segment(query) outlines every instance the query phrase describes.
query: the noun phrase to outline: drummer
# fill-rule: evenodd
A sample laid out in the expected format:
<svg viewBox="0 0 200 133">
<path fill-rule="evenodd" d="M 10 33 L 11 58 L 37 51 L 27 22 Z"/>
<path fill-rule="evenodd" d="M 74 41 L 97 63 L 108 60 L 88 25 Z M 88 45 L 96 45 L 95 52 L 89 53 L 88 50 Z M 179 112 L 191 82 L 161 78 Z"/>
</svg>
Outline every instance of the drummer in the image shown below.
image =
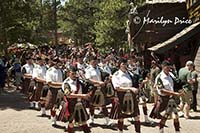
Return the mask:
<svg viewBox="0 0 200 133">
<path fill-rule="evenodd" d="M 65 95 L 64 97 L 64 101 L 65 103 L 61 111 L 59 116 L 61 119 L 62 120 L 64 118 L 68 120 L 69 124 L 67 129 L 68 133 L 73 133 L 74 122 L 75 123 L 82 126 L 84 132 L 87 133 L 91 132 L 86 122 L 89 118 L 89 116 L 86 110 L 86 106 L 83 103 L 83 101 L 88 99 L 89 98 L 89 94 L 83 94 L 83 91 L 84 85 L 80 80 L 80 79 L 76 77 L 76 74 L 77 68 L 73 66 L 70 66 L 69 69 L 69 77 L 67 77 L 64 81 L 62 85 L 62 89 Z"/>
<path fill-rule="evenodd" d="M 105 94 L 101 94 L 103 93 L 100 89 L 100 92 L 99 97 L 100 97 L 98 101 L 95 101 L 95 93 L 97 89 L 97 87 L 100 87 L 102 89 L 105 85 L 105 84 L 102 79 L 102 75 L 100 69 L 97 65 L 98 64 L 97 57 L 95 56 L 90 56 L 89 58 L 90 62 L 89 66 L 85 69 L 85 76 L 87 80 L 89 80 L 90 83 L 94 85 L 94 86 L 91 91 L 92 96 L 91 97 L 92 101 L 91 99 L 90 108 L 90 116 L 91 114 L 90 118 L 89 123 L 90 124 L 94 123 L 94 114 L 95 106 L 102 107 L 102 110 L 104 114 L 106 122 L 106 125 L 110 125 L 111 124 L 111 120 L 110 122 L 108 115 L 108 111 L 106 107 L 105 100 Z M 93 105 L 95 104 L 91 102 L 94 102 L 98 104 L 98 103 L 101 105 Z"/>
<path fill-rule="evenodd" d="M 127 71 L 127 59 L 123 58 L 121 58 L 119 63 L 120 69 L 112 75 L 112 82 L 115 89 L 117 93 L 114 95 L 117 97 L 115 97 L 111 111 L 111 113 L 110 117 L 113 119 L 118 119 L 118 125 L 119 133 L 121 133 L 123 132 L 123 128 L 124 118 L 134 117 L 135 119 L 135 123 L 134 121 L 135 127 L 135 129 L 136 133 L 140 133 L 140 121 L 139 112 L 138 101 L 136 98 L 137 92 L 138 94 L 138 89 L 139 85 L 137 79 L 133 79 L 135 78 L 131 76 L 130 72 Z"/>
<path fill-rule="evenodd" d="M 50 61 L 52 62 L 52 67 L 49 68 L 46 73 L 46 81 L 49 87 L 48 93 L 47 96 L 45 105 L 45 109 L 50 109 L 51 116 L 52 122 L 52 126 L 56 126 L 56 105 L 55 107 L 57 95 L 59 89 L 61 89 L 63 80 L 63 74 L 60 68 L 59 67 L 59 60 L 58 58 L 54 58 Z M 45 111 L 42 113 L 45 114 Z"/>
</svg>

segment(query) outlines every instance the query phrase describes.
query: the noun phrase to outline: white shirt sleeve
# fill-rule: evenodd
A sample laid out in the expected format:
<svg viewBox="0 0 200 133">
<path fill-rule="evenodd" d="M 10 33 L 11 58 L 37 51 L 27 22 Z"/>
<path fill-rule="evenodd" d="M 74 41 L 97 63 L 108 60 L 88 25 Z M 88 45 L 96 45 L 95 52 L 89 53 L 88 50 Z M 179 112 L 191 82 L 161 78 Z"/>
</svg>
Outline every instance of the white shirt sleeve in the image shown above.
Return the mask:
<svg viewBox="0 0 200 133">
<path fill-rule="evenodd" d="M 43 78 L 46 79 L 46 75 L 47 71 L 45 67 L 43 67 Z"/>
<path fill-rule="evenodd" d="M 49 70 L 47 70 L 46 75 L 46 81 L 47 83 L 52 81 L 51 75 Z"/>
<path fill-rule="evenodd" d="M 37 68 L 34 68 L 33 71 L 32 77 L 33 79 L 37 77 L 38 77 L 38 75 Z"/>
<path fill-rule="evenodd" d="M 64 92 L 65 88 L 65 84 L 67 81 L 66 80 L 66 78 L 62 84 L 62 89 Z"/>
<path fill-rule="evenodd" d="M 114 88 L 120 87 L 120 85 L 119 78 L 115 75 L 113 75 L 112 78 L 112 83 Z"/>
<path fill-rule="evenodd" d="M 91 73 L 89 69 L 86 69 L 85 74 L 86 79 L 90 79 L 91 77 Z"/>
</svg>

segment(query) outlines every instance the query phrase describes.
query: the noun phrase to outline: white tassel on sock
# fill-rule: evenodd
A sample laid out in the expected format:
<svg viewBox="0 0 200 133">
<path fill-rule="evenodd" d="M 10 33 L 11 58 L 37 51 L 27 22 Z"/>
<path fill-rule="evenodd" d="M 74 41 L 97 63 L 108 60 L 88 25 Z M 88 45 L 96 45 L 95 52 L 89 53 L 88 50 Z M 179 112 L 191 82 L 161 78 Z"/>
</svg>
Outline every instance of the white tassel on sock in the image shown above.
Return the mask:
<svg viewBox="0 0 200 133">
<path fill-rule="evenodd" d="M 33 108 L 34 106 L 34 102 L 30 102 L 30 108 Z"/>
<path fill-rule="evenodd" d="M 111 125 L 112 123 L 108 117 L 105 117 L 106 123 L 106 125 Z"/>
<path fill-rule="evenodd" d="M 46 115 L 46 111 L 45 108 L 42 107 L 41 109 L 42 115 Z"/>
<path fill-rule="evenodd" d="M 93 124 L 94 122 L 94 115 L 91 116 L 90 114 L 90 118 L 87 123 L 90 127 L 90 124 Z"/>
<path fill-rule="evenodd" d="M 52 117 L 51 115 L 52 125 L 56 125 L 56 117 Z"/>
<path fill-rule="evenodd" d="M 35 102 L 35 108 L 38 109 L 39 109 L 39 103 L 37 102 Z"/>
<path fill-rule="evenodd" d="M 150 122 L 150 121 L 147 115 L 145 115 L 144 118 L 145 118 L 145 122 Z"/>
</svg>

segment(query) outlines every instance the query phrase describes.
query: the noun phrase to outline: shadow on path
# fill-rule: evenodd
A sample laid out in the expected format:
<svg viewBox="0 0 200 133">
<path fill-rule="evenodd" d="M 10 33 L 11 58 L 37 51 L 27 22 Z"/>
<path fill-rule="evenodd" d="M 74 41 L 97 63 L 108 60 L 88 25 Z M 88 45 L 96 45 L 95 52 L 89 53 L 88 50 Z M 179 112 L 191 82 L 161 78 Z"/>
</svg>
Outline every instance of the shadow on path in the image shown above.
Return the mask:
<svg viewBox="0 0 200 133">
<path fill-rule="evenodd" d="M 16 90 L 13 88 L 9 89 L 4 89 L 4 90 L 0 95 L 0 110 L 13 109 L 18 111 L 26 109 L 28 109 L 29 105 L 27 98 L 25 95 L 20 93 L 19 90 Z"/>
</svg>

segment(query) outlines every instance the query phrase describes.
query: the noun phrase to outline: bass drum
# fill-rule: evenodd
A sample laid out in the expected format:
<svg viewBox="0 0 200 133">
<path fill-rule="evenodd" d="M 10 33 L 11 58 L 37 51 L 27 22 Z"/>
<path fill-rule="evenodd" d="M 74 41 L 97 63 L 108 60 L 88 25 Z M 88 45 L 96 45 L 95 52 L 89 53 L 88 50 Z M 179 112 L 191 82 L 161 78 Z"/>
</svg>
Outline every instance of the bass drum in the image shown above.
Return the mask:
<svg viewBox="0 0 200 133">
<path fill-rule="evenodd" d="M 41 97 L 44 98 L 46 97 L 48 92 L 49 86 L 46 84 L 45 83 L 42 89 Z"/>
<path fill-rule="evenodd" d="M 63 100 L 65 94 L 64 93 L 61 88 L 60 90 L 59 88 L 56 98 L 56 101 L 55 105 L 56 103 L 56 108 L 59 108 Z"/>
<path fill-rule="evenodd" d="M 114 90 L 114 88 L 111 82 L 110 82 L 106 84 L 105 89 L 105 93 L 106 97 L 113 97 L 115 93 Z"/>
<path fill-rule="evenodd" d="M 123 100 L 123 104 L 122 113 L 127 114 L 125 115 L 130 115 L 134 113 L 134 102 L 132 93 L 129 91 L 127 91 L 124 96 Z"/>
<path fill-rule="evenodd" d="M 101 106 L 105 105 L 105 98 L 103 93 L 99 87 L 98 89 L 96 89 L 92 97 L 91 101 L 93 106 L 97 107 L 101 107 Z"/>
<path fill-rule="evenodd" d="M 81 102 L 77 102 L 75 106 L 73 116 L 75 124 L 77 124 L 81 125 L 85 123 L 88 119 L 88 116 L 86 111 L 82 103 Z"/>
</svg>

